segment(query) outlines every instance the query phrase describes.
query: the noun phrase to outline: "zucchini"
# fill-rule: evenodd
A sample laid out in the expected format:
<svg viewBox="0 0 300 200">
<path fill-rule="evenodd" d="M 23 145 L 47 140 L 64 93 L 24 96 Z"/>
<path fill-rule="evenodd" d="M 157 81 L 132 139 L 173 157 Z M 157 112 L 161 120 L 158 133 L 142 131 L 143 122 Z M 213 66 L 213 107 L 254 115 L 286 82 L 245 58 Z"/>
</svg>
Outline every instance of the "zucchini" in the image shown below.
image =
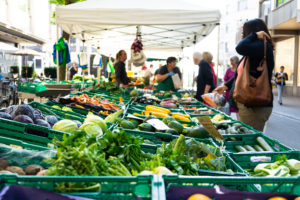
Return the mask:
<svg viewBox="0 0 300 200">
<path fill-rule="evenodd" d="M 236 148 L 235 149 L 239 152 L 248 152 L 245 148 L 239 145 L 234 147 Z"/>
<path fill-rule="evenodd" d="M 264 152 L 264 151 L 261 146 L 257 145 L 254 145 L 255 150 L 259 152 Z"/>
<path fill-rule="evenodd" d="M 266 151 L 274 152 L 274 151 L 266 141 L 261 137 L 257 137 L 257 141 L 262 148 Z"/>
<path fill-rule="evenodd" d="M 244 145 L 243 147 L 247 150 L 251 152 L 256 152 L 256 151 L 252 146 L 248 145 Z"/>
</svg>

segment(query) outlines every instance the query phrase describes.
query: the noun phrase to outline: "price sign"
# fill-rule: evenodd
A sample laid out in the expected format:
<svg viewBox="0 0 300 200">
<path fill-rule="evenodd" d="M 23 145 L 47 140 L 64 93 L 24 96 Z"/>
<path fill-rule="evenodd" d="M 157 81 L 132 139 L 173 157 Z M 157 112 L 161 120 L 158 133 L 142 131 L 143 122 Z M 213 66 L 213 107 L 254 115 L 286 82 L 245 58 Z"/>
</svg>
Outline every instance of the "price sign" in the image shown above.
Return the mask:
<svg viewBox="0 0 300 200">
<path fill-rule="evenodd" d="M 203 126 L 210 135 L 214 138 L 220 141 L 224 140 L 224 138 L 218 131 L 213 124 L 210 118 L 208 117 L 210 116 L 202 116 L 197 118 L 198 120 Z"/>
</svg>

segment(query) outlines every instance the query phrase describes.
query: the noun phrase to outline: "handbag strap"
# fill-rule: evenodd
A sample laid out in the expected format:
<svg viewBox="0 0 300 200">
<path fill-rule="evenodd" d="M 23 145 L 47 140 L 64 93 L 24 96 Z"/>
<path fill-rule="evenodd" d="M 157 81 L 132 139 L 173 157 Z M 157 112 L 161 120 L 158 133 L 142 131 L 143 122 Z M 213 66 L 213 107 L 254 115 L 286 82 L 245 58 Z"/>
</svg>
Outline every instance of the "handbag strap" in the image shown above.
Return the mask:
<svg viewBox="0 0 300 200">
<path fill-rule="evenodd" d="M 264 58 L 266 61 L 267 47 L 267 40 L 265 36 L 264 38 Z"/>
</svg>

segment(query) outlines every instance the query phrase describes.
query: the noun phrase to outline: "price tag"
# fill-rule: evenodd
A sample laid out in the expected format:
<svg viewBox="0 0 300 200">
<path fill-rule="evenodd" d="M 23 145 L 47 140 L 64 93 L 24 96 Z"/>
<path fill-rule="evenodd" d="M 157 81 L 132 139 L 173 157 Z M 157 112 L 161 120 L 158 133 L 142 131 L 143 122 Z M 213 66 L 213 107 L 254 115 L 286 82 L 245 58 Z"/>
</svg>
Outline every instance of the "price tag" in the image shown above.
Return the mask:
<svg viewBox="0 0 300 200">
<path fill-rule="evenodd" d="M 148 123 L 153 126 L 156 130 L 163 131 L 165 131 L 169 129 L 169 127 L 164 123 L 160 120 L 158 119 L 150 119 L 146 121 Z"/>
<path fill-rule="evenodd" d="M 197 117 L 198 120 L 203 126 L 210 135 L 214 138 L 220 141 L 224 140 L 224 138 L 218 131 L 213 124 L 210 118 L 208 117 L 210 116 L 204 116 L 200 117 Z"/>
<path fill-rule="evenodd" d="M 131 114 L 129 114 L 128 113 L 127 118 L 134 119 L 141 121 L 145 120 L 143 119 Z"/>
<path fill-rule="evenodd" d="M 252 156 L 250 159 L 251 162 L 271 162 L 271 157 L 267 156 Z"/>
</svg>

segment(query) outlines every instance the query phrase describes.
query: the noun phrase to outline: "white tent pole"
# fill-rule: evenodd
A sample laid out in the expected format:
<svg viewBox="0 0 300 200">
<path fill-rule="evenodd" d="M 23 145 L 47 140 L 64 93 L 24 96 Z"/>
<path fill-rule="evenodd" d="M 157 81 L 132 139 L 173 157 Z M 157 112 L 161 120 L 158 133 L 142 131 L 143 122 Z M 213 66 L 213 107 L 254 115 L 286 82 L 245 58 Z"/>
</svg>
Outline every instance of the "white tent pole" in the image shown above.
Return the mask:
<svg viewBox="0 0 300 200">
<path fill-rule="evenodd" d="M 218 84 L 219 67 L 219 54 L 220 56 L 219 50 L 220 36 L 220 24 L 218 24 L 218 31 L 217 38 L 218 36 L 217 43 L 217 65 L 216 63 L 217 71 L 217 83 L 216 88 Z"/>
<path fill-rule="evenodd" d="M 82 90 L 84 90 L 85 81 L 84 77 L 84 73 L 85 73 L 83 69 L 82 72 L 82 80 L 83 82 L 82 86 Z M 84 53 L 84 39 L 82 42 L 82 50 Z"/>
<path fill-rule="evenodd" d="M 59 79 L 59 54 L 57 50 L 56 51 L 56 55 L 57 69 L 57 82 L 59 85 L 60 80 Z M 56 45 L 58 44 L 59 36 L 59 29 L 57 23 L 56 25 L 56 32 L 57 36 Z"/>
</svg>

